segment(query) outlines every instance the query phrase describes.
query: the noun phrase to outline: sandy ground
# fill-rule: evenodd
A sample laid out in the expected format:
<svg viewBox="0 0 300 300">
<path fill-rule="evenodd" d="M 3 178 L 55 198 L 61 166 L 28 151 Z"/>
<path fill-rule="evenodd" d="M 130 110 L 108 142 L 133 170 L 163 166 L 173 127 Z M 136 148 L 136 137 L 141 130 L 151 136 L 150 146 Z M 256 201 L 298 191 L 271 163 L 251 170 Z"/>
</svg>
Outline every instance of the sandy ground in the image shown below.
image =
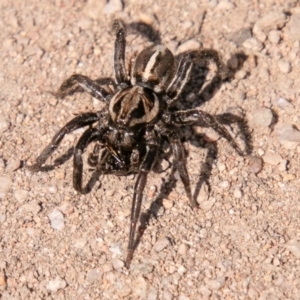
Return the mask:
<svg viewBox="0 0 300 300">
<path fill-rule="evenodd" d="M 299 183 L 300 123 L 299 89 L 300 83 L 300 2 L 291 0 L 243 1 L 232 0 L 168 1 L 112 1 L 107 4 L 105 0 L 75 1 L 2 1 L 0 13 L 1 32 L 0 71 L 0 281 L 0 299 L 292 299 L 300 299 L 300 226 Z M 241 146 L 248 144 L 252 146 L 251 156 L 240 157 L 223 138 L 219 138 L 213 131 L 196 127 L 183 129 L 189 171 L 194 193 L 200 206 L 198 213 L 191 210 L 181 182 L 170 179 L 170 170 L 166 161 L 160 161 L 167 170 L 162 173 L 152 173 L 149 177 L 142 211 L 150 208 L 156 212 L 156 217 L 152 216 L 136 251 L 129 271 L 124 266 L 128 239 L 129 219 L 135 177 L 101 176 L 90 195 L 80 195 L 72 188 L 72 160 L 47 173 L 32 173 L 24 168 L 25 162 L 32 163 L 58 130 L 77 113 L 99 110 L 103 105 L 85 93 L 78 93 L 63 99 L 57 99 L 48 92 L 57 90 L 63 80 L 74 73 L 81 73 L 93 79 L 112 76 L 112 58 L 114 39 L 111 33 L 111 22 L 116 17 L 122 18 L 127 24 L 146 23 L 156 29 L 150 34 L 140 34 L 131 26 L 127 38 L 127 57 L 160 39 L 175 54 L 201 46 L 218 50 L 227 65 L 230 76 L 211 97 L 198 91 L 185 91 L 179 108 L 198 107 L 214 115 L 228 112 L 244 116 L 248 123 L 247 140 L 243 139 L 236 123 L 227 127 Z M 62 154 L 73 145 L 83 131 L 78 130 L 65 138 L 57 154 Z M 196 73 L 193 81 L 196 86 L 201 78 Z"/>
</svg>

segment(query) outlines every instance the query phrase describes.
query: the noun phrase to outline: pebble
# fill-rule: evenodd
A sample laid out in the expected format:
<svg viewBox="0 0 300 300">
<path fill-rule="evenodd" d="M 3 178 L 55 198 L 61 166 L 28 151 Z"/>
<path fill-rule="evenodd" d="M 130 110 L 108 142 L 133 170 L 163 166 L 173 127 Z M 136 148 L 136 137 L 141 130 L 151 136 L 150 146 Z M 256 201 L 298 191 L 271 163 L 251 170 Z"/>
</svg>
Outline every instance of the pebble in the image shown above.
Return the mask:
<svg viewBox="0 0 300 300">
<path fill-rule="evenodd" d="M 149 284 L 147 280 L 144 277 L 140 276 L 139 275 L 132 283 L 132 288 L 133 294 L 140 297 L 142 299 L 146 299 L 148 290 L 149 288 Z"/>
<path fill-rule="evenodd" d="M 266 33 L 273 29 L 279 29 L 283 27 L 285 25 L 287 18 L 286 14 L 285 14 L 282 12 L 278 12 L 274 11 L 267 14 L 261 18 L 254 24 L 253 29 L 253 31 L 254 35 L 257 31 L 261 30 Z"/>
<path fill-rule="evenodd" d="M 63 215 L 59 210 L 55 209 L 48 215 L 49 219 L 50 219 L 51 227 L 56 230 L 62 230 L 64 227 L 64 217 Z"/>
<path fill-rule="evenodd" d="M 188 245 L 187 245 L 184 243 L 183 243 L 179 245 L 178 249 L 178 253 L 183 256 L 185 256 L 188 249 L 189 249 Z"/>
<path fill-rule="evenodd" d="M 235 79 L 240 80 L 245 78 L 247 74 L 247 73 L 246 71 L 242 69 L 242 70 L 237 71 L 235 74 Z"/>
<path fill-rule="evenodd" d="M 294 240 L 291 240 L 285 244 L 284 247 L 287 249 L 294 255 L 298 258 L 300 258 L 300 242 L 298 242 Z"/>
<path fill-rule="evenodd" d="M 21 203 L 25 202 L 28 196 L 28 192 L 27 190 L 19 189 L 17 190 L 15 190 L 13 194 L 15 199 L 20 203 Z"/>
<path fill-rule="evenodd" d="M 280 154 L 269 151 L 268 151 L 264 154 L 263 158 L 264 162 L 271 165 L 278 165 L 282 160 L 282 156 L 281 158 Z"/>
<path fill-rule="evenodd" d="M 283 59 L 280 59 L 278 62 L 278 67 L 281 72 L 286 74 L 290 72 L 291 70 L 291 66 L 289 62 Z"/>
<path fill-rule="evenodd" d="M 11 187 L 12 183 L 12 181 L 10 177 L 6 177 L 2 176 L 4 177 L 0 177 L 0 199 L 4 199 L 6 195 Z"/>
<path fill-rule="evenodd" d="M 66 281 L 59 277 L 57 277 L 53 280 L 49 281 L 46 287 L 47 290 L 51 292 L 56 292 L 61 289 L 63 289 L 65 288 L 67 284 L 66 285 Z"/>
<path fill-rule="evenodd" d="M 154 266 L 148 263 L 139 263 L 141 264 L 136 264 L 131 266 L 131 270 L 132 274 L 141 275 L 147 275 L 153 272 Z"/>
<path fill-rule="evenodd" d="M 120 269 L 124 267 L 124 262 L 121 260 L 117 258 L 113 258 L 112 261 L 113 268 L 116 270 Z"/>
<path fill-rule="evenodd" d="M 215 198 L 212 198 L 212 199 L 205 201 L 200 202 L 200 208 L 205 212 L 210 211 L 213 206 L 215 202 Z"/>
<path fill-rule="evenodd" d="M 160 252 L 167 247 L 170 246 L 170 242 L 168 238 L 164 237 L 165 238 L 159 238 L 161 239 L 157 240 L 154 246 L 154 250 L 157 252 Z"/>
<path fill-rule="evenodd" d="M 123 5 L 121 0 L 110 0 L 104 5 L 103 9 L 103 13 L 106 14 L 110 15 L 123 10 Z"/>
<path fill-rule="evenodd" d="M 0 214 L 0 223 L 2 223 L 6 221 L 6 215 L 4 214 Z"/>
<path fill-rule="evenodd" d="M 165 209 L 169 209 L 173 207 L 174 203 L 172 200 L 164 198 L 162 201 L 162 205 L 163 205 Z"/>
<path fill-rule="evenodd" d="M 37 215 L 40 210 L 41 210 L 41 206 L 39 204 L 37 200 L 34 200 L 28 203 L 23 204 L 18 210 L 19 213 L 32 213 L 33 215 Z"/>
<path fill-rule="evenodd" d="M 296 40 L 300 40 L 300 29 L 299 31 L 300 25 L 300 13 L 298 13 L 293 15 L 292 15 L 287 25 L 287 33 L 290 39 Z"/>
<path fill-rule="evenodd" d="M 300 141 L 300 131 L 299 131 L 292 126 L 292 124 L 283 124 L 276 126 L 276 132 L 279 142 L 283 143 L 284 144 L 286 142 L 290 142 L 299 143 Z"/>
<path fill-rule="evenodd" d="M 7 118 L 6 118 L 4 114 L 0 114 L 0 133 L 2 133 L 9 129 L 10 123 Z"/>
<path fill-rule="evenodd" d="M 11 173 L 19 169 L 21 165 L 21 161 L 19 160 L 14 159 L 10 159 L 7 164 L 6 169 L 5 169 L 7 173 Z"/>
<path fill-rule="evenodd" d="M 273 115 L 271 110 L 267 108 L 259 108 L 251 114 L 250 114 L 248 119 L 251 126 L 261 128 L 266 128 L 271 125 L 273 119 Z"/>
<path fill-rule="evenodd" d="M 252 51 L 259 52 L 264 48 L 263 44 L 257 39 L 253 37 L 248 39 L 243 43 L 243 47 L 247 49 Z"/>
<path fill-rule="evenodd" d="M 5 288 L 7 283 L 6 278 L 4 271 L 0 269 L 0 288 L 3 288 L 1 289 Z"/>
<path fill-rule="evenodd" d="M 112 245 L 110 248 L 109 246 L 109 251 L 113 254 L 111 255 L 119 256 L 123 255 L 123 253 L 121 249 L 121 246 L 119 244 L 116 244 Z"/>
<path fill-rule="evenodd" d="M 249 163 L 248 170 L 249 168 L 249 172 L 256 174 L 260 172 L 261 171 L 263 166 L 263 162 L 261 158 L 254 156 L 249 156 L 248 159 Z"/>
<path fill-rule="evenodd" d="M 280 97 L 278 98 L 273 101 L 274 105 L 275 105 L 285 111 L 290 112 L 294 112 L 295 108 L 293 104 L 286 99 L 282 97 Z"/>
<path fill-rule="evenodd" d="M 179 46 L 177 50 L 177 54 L 183 53 L 190 50 L 198 50 L 201 46 L 200 42 L 195 39 L 190 39 L 192 40 L 189 40 L 183 43 Z"/>
<path fill-rule="evenodd" d="M 218 4 L 216 8 L 216 9 L 225 10 L 230 10 L 234 9 L 235 6 L 231 1 L 227 0 L 221 0 Z"/>
<path fill-rule="evenodd" d="M 103 276 L 101 269 L 97 268 L 93 268 L 95 269 L 90 269 L 87 273 L 86 278 L 90 283 L 94 283 L 97 282 L 97 283 L 102 280 L 102 274 Z"/>
<path fill-rule="evenodd" d="M 208 279 L 210 280 L 205 280 L 206 283 L 208 288 L 211 290 L 218 290 L 224 286 L 225 284 L 225 277 L 218 277 L 218 278 L 214 280 Z"/>
<path fill-rule="evenodd" d="M 219 186 L 220 188 L 224 188 L 225 189 L 229 187 L 229 182 L 227 181 L 223 181 L 221 182 L 220 182 Z"/>
<path fill-rule="evenodd" d="M 281 37 L 280 35 L 280 31 L 276 30 L 271 30 L 268 35 L 268 39 L 272 44 L 277 45 L 279 42 Z"/>
<path fill-rule="evenodd" d="M 233 194 L 235 198 L 239 199 L 242 198 L 242 193 L 241 189 L 237 188 L 235 189 Z"/>
</svg>

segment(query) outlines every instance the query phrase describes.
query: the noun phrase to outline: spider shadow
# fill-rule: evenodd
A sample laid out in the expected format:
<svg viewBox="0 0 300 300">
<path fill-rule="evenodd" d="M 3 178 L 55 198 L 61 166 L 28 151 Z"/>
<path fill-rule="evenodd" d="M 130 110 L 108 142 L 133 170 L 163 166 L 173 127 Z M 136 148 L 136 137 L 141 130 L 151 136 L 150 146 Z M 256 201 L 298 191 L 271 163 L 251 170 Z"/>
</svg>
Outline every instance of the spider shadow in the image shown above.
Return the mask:
<svg viewBox="0 0 300 300">
<path fill-rule="evenodd" d="M 162 42 L 160 32 L 151 25 L 147 23 L 142 21 L 137 21 L 139 22 L 133 22 L 129 24 L 128 25 L 130 31 L 134 33 L 138 33 L 142 36 L 146 38 L 151 42 L 155 44 L 161 44 Z"/>
</svg>

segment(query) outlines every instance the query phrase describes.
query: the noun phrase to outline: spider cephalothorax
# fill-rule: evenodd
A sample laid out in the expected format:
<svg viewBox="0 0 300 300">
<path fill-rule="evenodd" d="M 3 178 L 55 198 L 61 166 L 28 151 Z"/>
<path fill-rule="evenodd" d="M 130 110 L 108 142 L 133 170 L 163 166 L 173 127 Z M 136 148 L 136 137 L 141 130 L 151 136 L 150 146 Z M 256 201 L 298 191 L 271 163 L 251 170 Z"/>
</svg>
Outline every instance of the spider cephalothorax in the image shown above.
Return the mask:
<svg viewBox="0 0 300 300">
<path fill-rule="evenodd" d="M 115 20 L 114 25 L 116 36 L 114 58 L 115 92 L 109 92 L 98 83 L 85 76 L 76 74 L 65 80 L 55 96 L 63 97 L 74 91 L 79 86 L 98 100 L 108 103 L 102 111 L 80 114 L 66 124 L 54 137 L 51 142 L 38 157 L 35 164 L 27 168 L 33 171 L 50 170 L 44 164 L 49 157 L 57 148 L 65 135 L 81 127 L 88 126 L 74 147 L 73 156 L 73 184 L 75 189 L 82 194 L 88 193 L 91 189 L 89 183 L 84 186 L 82 182 L 83 172 L 83 163 L 82 154 L 90 143 L 95 143 L 94 150 L 89 156 L 88 163 L 94 170 L 95 174 L 105 174 L 126 175 L 134 173 L 138 173 L 134 190 L 130 224 L 130 232 L 126 265 L 130 264 L 135 246 L 135 240 L 140 237 L 140 233 L 135 233 L 140 213 L 143 194 L 148 174 L 151 170 L 162 145 L 162 140 L 169 142 L 172 152 L 174 164 L 177 169 L 192 207 L 197 207 L 197 202 L 192 196 L 189 177 L 186 166 L 184 149 L 179 136 L 181 126 L 191 125 L 199 123 L 211 127 L 228 140 L 239 154 L 244 155 L 226 129 L 216 121 L 216 119 L 207 113 L 198 109 L 176 111 L 173 105 L 190 77 L 192 66 L 197 61 L 206 62 L 213 61 L 220 72 L 222 64 L 217 52 L 210 49 L 204 49 L 188 52 L 183 55 L 177 64 L 171 51 L 162 45 L 151 46 L 140 52 L 137 56 L 129 74 L 125 67 L 125 25 L 119 20 Z M 55 167 L 58 163 L 51 167 Z"/>
</svg>

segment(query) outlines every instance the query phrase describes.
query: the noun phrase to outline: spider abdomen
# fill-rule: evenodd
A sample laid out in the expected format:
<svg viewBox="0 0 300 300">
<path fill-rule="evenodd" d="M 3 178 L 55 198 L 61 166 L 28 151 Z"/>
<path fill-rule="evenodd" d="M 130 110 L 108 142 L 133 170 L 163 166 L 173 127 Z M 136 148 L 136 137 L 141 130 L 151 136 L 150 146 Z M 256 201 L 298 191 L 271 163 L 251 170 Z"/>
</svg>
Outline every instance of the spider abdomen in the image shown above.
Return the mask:
<svg viewBox="0 0 300 300">
<path fill-rule="evenodd" d="M 157 93 L 163 92 L 167 87 L 171 79 L 174 75 L 174 57 L 169 49 L 161 45 L 151 46 L 145 49 L 139 53 L 136 59 L 133 70 L 131 81 L 132 85 L 139 85 L 150 89 Z"/>
</svg>

